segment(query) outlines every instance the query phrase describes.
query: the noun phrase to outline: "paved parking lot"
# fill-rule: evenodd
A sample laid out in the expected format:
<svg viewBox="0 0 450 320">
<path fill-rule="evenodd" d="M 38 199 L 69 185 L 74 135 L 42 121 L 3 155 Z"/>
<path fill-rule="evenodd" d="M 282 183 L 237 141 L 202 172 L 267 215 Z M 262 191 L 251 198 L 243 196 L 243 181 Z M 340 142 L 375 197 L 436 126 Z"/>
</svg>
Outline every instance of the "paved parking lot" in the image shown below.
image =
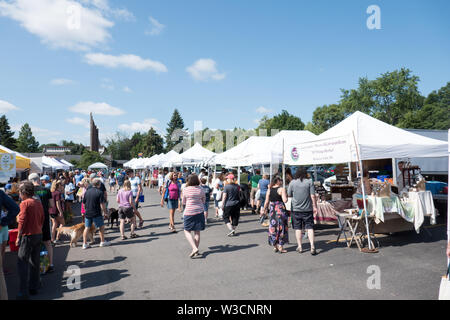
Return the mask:
<svg viewBox="0 0 450 320">
<path fill-rule="evenodd" d="M 70 248 L 68 241 L 55 247 L 55 273 L 43 276 L 43 287 L 36 299 L 180 299 L 184 300 L 201 299 L 249 299 L 280 300 L 291 299 L 437 299 L 440 280 L 446 269 L 446 236 L 445 217 L 439 217 L 437 226 L 426 227 L 430 234 L 410 232 L 380 238 L 381 247 L 378 254 L 361 254 L 356 247 L 348 248 L 342 243 L 336 243 L 338 229 L 333 227 L 319 227 L 316 233 L 319 255 L 314 257 L 307 252 L 300 255 L 295 251 L 296 245 L 293 230 L 289 234 L 291 243 L 286 246 L 288 254 L 274 254 L 267 242 L 267 230 L 259 225 L 257 217 L 246 213 L 242 215 L 237 237 L 226 237 L 227 230 L 223 223 L 212 219 L 202 234 L 200 249 L 202 256 L 196 259 L 189 259 L 190 248 L 182 231 L 181 216 L 178 212 L 176 218 L 178 234 L 170 233 L 168 227 L 168 210 L 159 206 L 159 195 L 153 190 L 145 189 L 146 202 L 140 210 L 145 220 L 144 228 L 138 230 L 139 238 L 122 241 L 118 228 L 108 229 L 106 236 L 112 243 L 111 247 L 100 248 L 97 243 L 92 249 Z M 7 268 L 13 272 L 6 276 L 9 295 L 13 299 L 17 293 L 18 281 L 15 270 L 16 254 L 8 252 L 6 258 Z M 65 270 L 76 267 L 80 272 L 80 290 L 66 286 L 69 275 Z M 366 283 L 373 283 L 372 270 L 380 270 L 380 289 L 369 289 Z M 110 207 L 116 207 L 114 196 L 110 195 Z M 310 244 L 304 244 L 304 249 L 308 249 Z M 212 208 L 209 216 L 214 217 Z"/>
</svg>

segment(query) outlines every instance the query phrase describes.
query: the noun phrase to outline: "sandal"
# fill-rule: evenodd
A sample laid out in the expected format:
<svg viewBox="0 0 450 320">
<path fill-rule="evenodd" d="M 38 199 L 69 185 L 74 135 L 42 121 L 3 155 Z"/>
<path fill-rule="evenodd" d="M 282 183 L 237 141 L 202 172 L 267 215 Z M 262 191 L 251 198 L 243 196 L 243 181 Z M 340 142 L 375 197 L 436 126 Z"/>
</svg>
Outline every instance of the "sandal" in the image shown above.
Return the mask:
<svg viewBox="0 0 450 320">
<path fill-rule="evenodd" d="M 287 250 L 283 249 L 280 247 L 279 249 L 278 247 L 278 251 L 281 255 L 283 253 L 287 253 Z"/>
<path fill-rule="evenodd" d="M 140 236 L 137 234 L 133 234 L 129 237 L 132 238 L 137 238 Z"/>
<path fill-rule="evenodd" d="M 122 236 L 122 240 L 127 240 L 128 238 L 126 236 Z"/>
<path fill-rule="evenodd" d="M 274 253 L 277 253 L 278 252 L 278 248 L 276 247 L 274 247 L 273 250 Z"/>
<path fill-rule="evenodd" d="M 191 259 L 198 255 L 199 254 L 199 250 L 197 249 L 196 251 L 191 253 L 189 256 Z"/>
<path fill-rule="evenodd" d="M 297 247 L 296 250 L 297 252 L 301 254 L 302 252 L 303 254 L 303 252 L 302 248 Z"/>
</svg>

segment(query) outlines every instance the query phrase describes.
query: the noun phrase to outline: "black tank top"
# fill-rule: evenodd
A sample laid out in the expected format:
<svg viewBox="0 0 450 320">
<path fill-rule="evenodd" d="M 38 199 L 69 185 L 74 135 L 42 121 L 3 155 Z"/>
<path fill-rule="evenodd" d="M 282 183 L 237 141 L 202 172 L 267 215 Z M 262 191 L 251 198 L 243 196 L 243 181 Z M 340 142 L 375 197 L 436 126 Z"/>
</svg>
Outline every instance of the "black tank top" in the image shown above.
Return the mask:
<svg viewBox="0 0 450 320">
<path fill-rule="evenodd" d="M 271 202 L 283 202 L 282 197 L 282 196 L 278 194 L 278 190 L 280 187 L 276 188 L 272 188 L 270 189 L 269 200 Z"/>
</svg>

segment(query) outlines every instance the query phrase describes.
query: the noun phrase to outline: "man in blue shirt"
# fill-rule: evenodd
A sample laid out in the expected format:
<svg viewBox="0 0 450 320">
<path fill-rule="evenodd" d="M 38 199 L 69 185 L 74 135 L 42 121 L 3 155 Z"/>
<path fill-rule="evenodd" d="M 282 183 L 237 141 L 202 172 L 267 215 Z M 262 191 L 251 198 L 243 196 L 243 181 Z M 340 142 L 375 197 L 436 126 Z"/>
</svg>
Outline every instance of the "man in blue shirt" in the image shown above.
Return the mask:
<svg viewBox="0 0 450 320">
<path fill-rule="evenodd" d="M 8 240 L 9 233 L 8 230 L 8 226 L 16 217 L 20 210 L 19 206 L 7 195 L 0 189 L 0 208 L 4 208 L 8 211 L 5 213 L 1 212 L 0 229 L 0 243 L 2 244 Z M 7 290 L 5 281 L 3 273 L 3 259 L 4 254 L 3 249 L 0 255 L 0 300 L 8 300 Z"/>
</svg>

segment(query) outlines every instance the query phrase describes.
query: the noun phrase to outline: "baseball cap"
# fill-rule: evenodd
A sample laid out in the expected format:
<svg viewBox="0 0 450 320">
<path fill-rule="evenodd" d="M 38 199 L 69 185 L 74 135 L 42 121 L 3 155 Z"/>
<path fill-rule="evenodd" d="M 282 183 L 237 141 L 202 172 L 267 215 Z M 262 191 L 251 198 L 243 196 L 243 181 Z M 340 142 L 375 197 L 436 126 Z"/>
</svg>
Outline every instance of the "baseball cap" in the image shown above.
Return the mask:
<svg viewBox="0 0 450 320">
<path fill-rule="evenodd" d="M 227 176 L 227 180 L 228 179 L 234 180 L 235 178 L 236 177 L 232 174 L 230 174 Z"/>
<path fill-rule="evenodd" d="M 50 181 L 50 177 L 48 175 L 44 175 L 39 179 L 45 181 Z"/>
<path fill-rule="evenodd" d="M 6 184 L 5 186 L 5 190 L 11 190 L 12 188 L 12 184 Z"/>
<path fill-rule="evenodd" d="M 40 179 L 38 174 L 37 173 L 33 173 L 28 176 L 28 180 L 38 180 Z"/>
</svg>

